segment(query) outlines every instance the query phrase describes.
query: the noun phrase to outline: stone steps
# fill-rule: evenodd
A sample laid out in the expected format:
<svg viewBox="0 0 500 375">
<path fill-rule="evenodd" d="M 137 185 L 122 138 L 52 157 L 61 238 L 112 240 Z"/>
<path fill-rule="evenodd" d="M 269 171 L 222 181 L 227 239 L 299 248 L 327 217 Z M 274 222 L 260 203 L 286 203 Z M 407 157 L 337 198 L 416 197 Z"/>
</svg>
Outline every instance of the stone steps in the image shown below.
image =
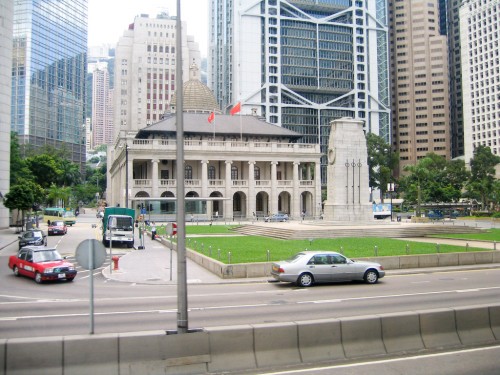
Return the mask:
<svg viewBox="0 0 500 375">
<path fill-rule="evenodd" d="M 400 226 L 396 225 L 392 226 L 388 225 L 384 226 L 361 226 L 357 227 L 351 226 L 334 225 L 323 228 L 305 229 L 297 229 L 260 225 L 253 225 L 249 224 L 232 228 L 236 233 L 247 235 L 262 236 L 287 240 L 296 239 L 338 238 L 341 237 L 378 237 L 393 238 L 416 237 L 424 237 L 430 235 L 441 234 L 464 233 L 480 233 L 485 230 L 474 227 L 433 224 L 421 224 Z"/>
</svg>

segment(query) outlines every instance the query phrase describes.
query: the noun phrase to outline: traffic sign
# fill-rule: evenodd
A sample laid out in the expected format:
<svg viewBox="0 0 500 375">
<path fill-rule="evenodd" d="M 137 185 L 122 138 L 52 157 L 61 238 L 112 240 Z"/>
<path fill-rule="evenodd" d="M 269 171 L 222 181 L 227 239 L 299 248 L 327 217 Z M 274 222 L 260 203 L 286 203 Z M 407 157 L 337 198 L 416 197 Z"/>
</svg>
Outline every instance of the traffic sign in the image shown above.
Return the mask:
<svg viewBox="0 0 500 375">
<path fill-rule="evenodd" d="M 104 245 L 99 241 L 95 239 L 86 239 L 79 244 L 76 250 L 75 257 L 80 266 L 86 270 L 95 269 L 101 266 L 104 262 L 106 258 L 106 251 Z M 93 262 L 91 261 L 91 257 L 93 258 Z"/>
<path fill-rule="evenodd" d="M 178 224 L 169 222 L 166 226 L 166 234 L 169 236 L 175 236 L 177 233 L 177 225 Z"/>
</svg>

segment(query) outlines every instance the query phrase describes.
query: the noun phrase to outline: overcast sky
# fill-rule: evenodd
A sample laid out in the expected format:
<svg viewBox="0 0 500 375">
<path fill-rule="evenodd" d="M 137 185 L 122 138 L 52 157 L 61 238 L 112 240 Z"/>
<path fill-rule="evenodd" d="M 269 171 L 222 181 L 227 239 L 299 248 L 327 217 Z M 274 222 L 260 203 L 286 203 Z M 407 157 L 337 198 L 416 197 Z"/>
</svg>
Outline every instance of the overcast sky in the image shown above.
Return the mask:
<svg viewBox="0 0 500 375">
<path fill-rule="evenodd" d="M 127 28 L 129 24 L 133 23 L 135 16 L 141 14 L 149 14 L 151 18 L 163 11 L 167 12 L 171 15 L 177 15 L 176 0 L 135 0 L 131 1 L 115 0 L 88 0 L 88 45 L 93 46 L 104 44 L 116 44 Z M 208 0 L 181 0 L 181 15 L 182 21 L 186 22 L 188 35 L 194 35 L 195 41 L 199 43 L 202 56 L 207 58 L 208 28 L 208 22 L 209 18 L 208 9 Z"/>
</svg>

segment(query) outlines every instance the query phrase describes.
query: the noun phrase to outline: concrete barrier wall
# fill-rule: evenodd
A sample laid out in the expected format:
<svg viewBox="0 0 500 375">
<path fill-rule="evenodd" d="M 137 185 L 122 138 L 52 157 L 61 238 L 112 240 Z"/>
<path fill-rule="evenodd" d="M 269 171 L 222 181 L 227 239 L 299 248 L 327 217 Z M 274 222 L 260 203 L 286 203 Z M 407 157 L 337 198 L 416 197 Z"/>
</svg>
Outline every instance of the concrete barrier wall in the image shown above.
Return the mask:
<svg viewBox="0 0 500 375">
<path fill-rule="evenodd" d="M 414 353 L 500 343 L 500 304 L 490 306 L 486 305 L 410 312 L 297 322 L 247 325 L 209 328 L 203 331 L 184 334 L 168 334 L 164 331 L 154 331 L 117 334 L 104 334 L 41 338 L 0 340 L 0 375 L 34 374 L 73 374 L 142 375 L 163 373 L 168 374 L 203 374 L 207 372 L 253 371 L 279 366 L 306 365 L 312 363 L 341 361 L 387 355 Z"/>
</svg>

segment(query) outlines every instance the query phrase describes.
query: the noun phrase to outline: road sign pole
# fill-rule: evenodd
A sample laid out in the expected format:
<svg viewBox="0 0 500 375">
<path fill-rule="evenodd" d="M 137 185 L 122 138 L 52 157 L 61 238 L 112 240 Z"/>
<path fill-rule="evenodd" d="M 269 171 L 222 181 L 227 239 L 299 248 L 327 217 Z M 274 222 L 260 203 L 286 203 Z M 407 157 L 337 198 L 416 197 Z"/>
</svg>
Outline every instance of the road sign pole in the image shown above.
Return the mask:
<svg viewBox="0 0 500 375">
<path fill-rule="evenodd" d="M 89 297 L 90 303 L 90 334 L 94 334 L 94 285 L 93 280 L 94 276 L 93 271 L 95 267 L 94 264 L 94 243 L 93 241 L 89 241 L 89 263 L 90 273 L 89 277 L 90 293 L 90 299 Z"/>
</svg>

